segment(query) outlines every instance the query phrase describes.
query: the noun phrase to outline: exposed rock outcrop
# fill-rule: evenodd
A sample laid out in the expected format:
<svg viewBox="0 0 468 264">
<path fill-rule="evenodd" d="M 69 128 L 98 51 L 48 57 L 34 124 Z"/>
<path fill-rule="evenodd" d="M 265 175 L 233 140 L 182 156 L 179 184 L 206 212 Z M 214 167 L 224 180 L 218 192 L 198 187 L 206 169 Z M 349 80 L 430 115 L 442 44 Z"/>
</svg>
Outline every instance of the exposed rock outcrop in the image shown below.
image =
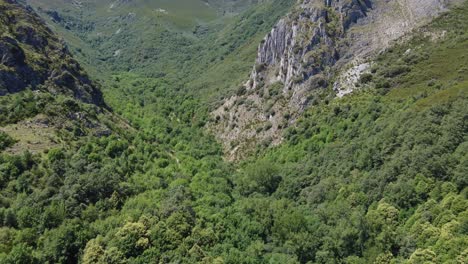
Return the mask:
<svg viewBox="0 0 468 264">
<path fill-rule="evenodd" d="M 262 66 L 254 68 L 252 75 L 250 88 L 258 88 L 258 82 L 262 80 L 264 70 L 272 66 L 279 66 L 277 80 L 280 81 L 289 89 L 298 83 L 302 83 L 324 70 L 326 66 L 334 64 L 339 58 L 339 53 L 337 40 L 341 39 L 352 23 L 365 16 L 367 11 L 371 7 L 370 3 L 355 0 L 341 1 L 328 1 L 324 3 L 312 0 L 303 2 L 297 12 L 289 17 L 280 21 L 277 25 L 265 39 L 259 48 L 256 64 Z"/>
<path fill-rule="evenodd" d="M 104 106 L 103 96 L 96 84 L 92 82 L 80 66 L 72 57 L 62 42 L 31 9 L 13 0 L 0 0 L 0 96 L 21 91 L 27 89 L 48 91 L 55 94 L 63 94 L 72 96 L 84 102 Z"/>
<path fill-rule="evenodd" d="M 326 87 L 333 87 L 339 97 L 353 91 L 361 74 L 367 72 L 371 65 L 370 60 L 377 52 L 386 48 L 396 39 L 437 15 L 446 10 L 449 5 L 460 0 L 401 0 L 395 1 L 379 0 L 301 0 L 289 15 L 280 21 L 264 39 L 259 46 L 255 66 L 249 79 L 236 95 L 226 100 L 213 114 L 214 119 L 213 130 L 224 144 L 229 160 L 241 159 L 248 149 L 254 149 L 258 143 L 278 145 L 282 139 L 282 130 L 293 123 L 301 113 L 317 99 L 317 92 Z"/>
</svg>

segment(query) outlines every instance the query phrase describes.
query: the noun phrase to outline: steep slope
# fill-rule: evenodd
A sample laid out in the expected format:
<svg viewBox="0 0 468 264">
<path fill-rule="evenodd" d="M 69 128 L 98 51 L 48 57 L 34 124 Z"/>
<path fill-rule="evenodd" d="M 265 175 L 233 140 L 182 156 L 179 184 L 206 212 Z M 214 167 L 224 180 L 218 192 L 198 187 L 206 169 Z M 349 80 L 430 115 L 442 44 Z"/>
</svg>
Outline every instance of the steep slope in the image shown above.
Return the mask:
<svg viewBox="0 0 468 264">
<path fill-rule="evenodd" d="M 468 47 L 468 2 L 399 40 L 375 58 L 370 73 L 359 80 L 360 89 L 345 97 L 319 103 L 305 112 L 298 122 L 286 131 L 284 143 L 252 162 L 238 178 L 245 194 L 251 194 L 251 202 L 257 205 L 256 193 L 269 191 L 264 186 L 274 189 L 273 197 L 296 202 L 297 208 L 290 211 L 303 216 L 311 231 L 299 224 L 288 230 L 294 230 L 288 241 L 309 241 L 304 243 L 292 242 L 303 256 L 301 263 L 409 263 L 463 263 L 467 261 L 468 234 L 465 227 L 468 219 L 467 185 L 468 101 L 468 58 L 465 54 Z M 277 168 L 265 181 L 266 174 L 259 173 L 262 166 Z M 275 210 L 273 206 L 265 205 L 256 215 Z M 271 228 L 271 233 L 284 231 Z M 262 200 L 270 205 L 272 200 Z M 272 180 L 277 183 L 267 185 Z M 279 216 L 275 223 L 283 219 Z"/>
<path fill-rule="evenodd" d="M 59 145 L 71 143 L 74 139 L 87 135 L 101 136 L 111 134 L 110 128 L 125 124 L 107 111 L 101 91 L 71 55 L 60 39 L 51 31 L 34 11 L 14 1 L 5 0 L 0 2 L 0 114 L 0 133 L 13 139 L 8 146 L 7 152 L 20 153 L 27 150 L 34 153 L 39 153 Z M 104 122 L 115 121 L 114 125 L 105 125 Z"/>
<path fill-rule="evenodd" d="M 207 115 L 206 98 L 189 89 L 200 86 L 200 91 L 215 91 L 214 86 L 229 89 L 229 80 L 248 79 L 252 67 L 242 63 L 254 60 L 258 32 L 268 25 L 282 10 L 287 10 L 289 1 L 276 0 L 235 18 L 235 23 L 206 46 L 211 49 L 193 55 L 207 71 L 194 70 L 191 76 L 199 74 L 200 79 L 188 84 L 184 79 L 179 83 L 167 78 L 154 78 L 130 72 L 114 74 L 105 93 L 117 111 L 128 117 L 138 130 L 110 136 L 82 137 L 51 149 L 45 154 L 0 152 L 0 263 L 209 263 L 224 264 L 395 263 L 413 264 L 426 263 L 466 263 L 468 254 L 467 188 L 468 154 L 467 72 L 468 66 L 468 2 L 398 40 L 373 58 L 370 71 L 358 78 L 360 88 L 344 98 L 325 98 L 306 110 L 286 132 L 281 146 L 259 151 L 257 155 L 236 164 L 224 163 L 221 146 L 203 130 Z M 1 97 L 0 107 L 9 105 L 6 123 L 13 124 L 36 106 L 72 106 L 68 108 L 49 108 L 48 113 L 72 113 L 75 108 L 96 109 L 95 105 L 82 103 L 72 97 L 25 91 Z M 14 140 L 0 133 L 0 148 L 14 144 Z M 36 94 L 48 97 L 50 101 L 37 101 Z M 222 40 L 239 40 L 226 43 Z"/>
<path fill-rule="evenodd" d="M 370 71 L 372 56 L 388 47 L 391 42 L 446 10 L 450 4 L 458 1 L 403 1 L 394 2 L 382 1 L 350 1 L 301 1 L 286 19 L 281 20 L 260 44 L 255 66 L 247 83 L 241 88 L 236 95 L 226 100 L 213 114 L 216 121 L 213 129 L 224 144 L 230 158 L 236 159 L 242 156 L 256 145 L 262 143 L 277 145 L 282 141 L 282 131 L 297 119 L 305 109 L 326 95 L 321 88 L 332 87 L 340 97 L 352 91 L 362 74 Z"/>
<path fill-rule="evenodd" d="M 237 88 L 244 80 L 251 70 L 250 62 L 255 59 L 257 45 L 263 36 L 292 6 L 294 2 L 287 0 L 268 0 L 256 5 L 254 1 L 232 1 L 237 3 L 252 3 L 253 7 L 238 15 L 218 18 L 208 23 L 201 22 L 189 30 L 173 27 L 165 15 L 148 13 L 149 8 L 143 8 L 146 4 L 140 1 L 118 4 L 110 12 L 106 1 L 83 2 L 83 7 L 77 8 L 70 2 L 56 1 L 30 2 L 64 37 L 77 57 L 95 77 L 106 82 L 104 91 L 108 103 L 117 111 L 140 126 L 142 119 L 159 119 L 172 120 L 176 115 L 178 120 L 187 120 L 187 124 L 197 126 L 205 123 L 208 118 L 206 113 L 216 101 Z M 171 14 L 176 17 L 184 16 L 183 7 L 179 13 L 175 2 Z M 128 11 L 137 15 L 132 21 L 125 21 Z M 162 3 L 157 1 L 148 5 L 153 8 Z M 186 17 L 195 21 L 196 12 Z M 191 106 L 184 110 L 180 105 Z M 115 57 L 114 52 L 118 50 L 122 50 Z M 204 109 L 191 109 L 199 106 Z M 96 39 L 97 34 L 103 35 Z"/>
<path fill-rule="evenodd" d="M 28 88 L 34 90 L 43 90 L 55 94 L 61 94 L 73 96 L 81 101 L 98 105 L 104 104 L 101 92 L 72 57 L 63 44 L 44 24 L 40 18 L 34 14 L 32 10 L 23 8 L 14 1 L 2 1 L 0 8 L 0 55 L 1 59 L 0 70 L 0 96 L 22 91 Z"/>
<path fill-rule="evenodd" d="M 109 81 L 112 74 L 124 74 L 128 72 L 144 77 L 154 78 L 164 83 L 169 83 L 173 90 L 179 90 L 178 95 L 192 95 L 196 98 L 212 102 L 228 92 L 236 89 L 250 71 L 249 61 L 254 61 L 257 43 L 286 12 L 295 2 L 287 0 L 247 1 L 242 0 L 228 1 L 203 1 L 209 4 L 198 5 L 202 1 L 135 1 L 119 2 L 102 0 L 98 1 L 83 1 L 78 7 L 69 1 L 28 1 L 64 38 L 76 57 L 94 77 Z M 112 82 L 105 88 L 117 87 L 109 90 L 109 95 L 114 97 L 115 91 L 120 92 L 128 87 L 120 87 L 119 83 Z M 230 11 L 220 12 L 224 8 L 233 9 L 234 13 Z M 190 21 L 184 25 L 177 21 Z M 110 9 L 111 4 L 115 5 Z"/>
<path fill-rule="evenodd" d="M 69 1 L 48 1 L 29 1 L 28 3 L 32 6 L 64 35 L 71 48 L 78 57 L 89 69 L 102 75 L 117 71 L 124 72 L 129 71 L 141 73 L 149 77 L 174 76 L 184 65 L 184 61 L 191 60 L 191 55 L 196 54 L 199 47 L 199 39 L 213 30 L 221 27 L 240 11 L 253 4 L 251 1 L 215 1 L 187 0 L 167 1 L 163 0 L 153 1 L 142 0 L 124 1 L 110 1 L 106 0 L 92 1 Z"/>
</svg>

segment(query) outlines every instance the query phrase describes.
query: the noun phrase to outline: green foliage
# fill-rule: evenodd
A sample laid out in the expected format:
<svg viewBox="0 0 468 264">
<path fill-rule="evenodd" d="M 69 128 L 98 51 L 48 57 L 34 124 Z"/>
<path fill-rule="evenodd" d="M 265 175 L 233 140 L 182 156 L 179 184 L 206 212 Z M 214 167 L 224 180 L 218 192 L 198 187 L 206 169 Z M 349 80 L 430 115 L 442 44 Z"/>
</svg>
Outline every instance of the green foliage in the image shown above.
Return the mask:
<svg viewBox="0 0 468 264">
<path fill-rule="evenodd" d="M 15 143 L 15 140 L 9 136 L 9 135 L 2 131 L 0 131 L 0 151 L 5 149 L 11 146 Z"/>
<path fill-rule="evenodd" d="M 130 3 L 116 3 L 113 9 L 103 2 L 89 2 L 80 9 L 71 9 L 63 3 L 48 0 L 40 2 L 27 1 L 33 6 L 39 9 L 40 13 L 55 25 L 65 37 L 75 54 L 89 70 L 105 80 L 113 74 L 132 72 L 141 76 L 167 81 L 174 89 L 183 89 L 186 94 L 196 94 L 198 98 L 214 100 L 228 93 L 237 87 L 251 70 L 251 63 L 255 56 L 258 42 L 295 3 L 289 0 L 269 0 L 265 1 L 239 0 L 208 1 L 194 0 L 158 1 L 138 1 Z"/>
<path fill-rule="evenodd" d="M 273 163 L 266 161 L 259 161 L 259 162 L 249 165 L 245 169 L 245 170 L 241 176 L 239 176 L 238 184 L 240 192 L 244 195 L 248 195 L 257 192 L 263 194 L 271 194 L 275 192 L 281 181 L 282 177 L 278 175 L 279 171 L 277 167 Z"/>
<path fill-rule="evenodd" d="M 459 51 L 466 51 L 466 37 L 457 37 L 459 28 L 466 27 L 467 6 L 437 20 L 427 28 L 447 30 L 447 39 L 432 43 L 418 38 L 381 54 L 371 78 L 366 79 L 368 89 L 340 99 L 317 103 L 285 134 L 283 144 L 265 151 L 239 164 L 231 164 L 223 161 L 221 147 L 204 129 L 211 105 L 206 104 L 208 95 L 199 95 L 228 80 L 207 79 L 197 85 L 164 77 L 155 78 L 139 73 L 116 73 L 105 83 L 109 85 L 106 98 L 115 111 L 129 121 L 132 127 L 109 136 L 82 136 L 66 138 L 63 145 L 50 149 L 47 154 L 0 154 L 0 263 L 321 263 L 465 263 L 467 258 L 468 234 L 467 170 L 468 142 L 466 79 L 457 71 L 468 64 Z M 242 45 L 255 38 L 259 27 L 275 19 L 263 15 L 274 6 L 264 5 L 233 19 L 233 26 L 220 34 L 219 39 L 243 38 L 233 46 L 213 41 L 206 55 L 200 54 L 200 68 L 193 68 L 194 75 L 207 64 L 225 68 L 246 61 L 231 58 L 243 53 Z M 1 98 L 0 110 L 12 114 L 0 115 L 1 125 L 12 124 L 44 112 L 85 113 L 98 116 L 98 110 L 66 98 L 26 92 Z M 207 90 L 187 91 L 208 81 Z M 280 94 L 280 84 L 270 87 L 272 96 Z M 414 55 L 405 55 L 408 47 L 419 47 Z M 210 69 L 199 78 L 204 78 L 217 71 Z M 286 8 L 285 0 L 277 5 Z M 223 64 L 218 56 L 226 56 Z M 436 63 L 440 69 L 429 66 Z"/>
<path fill-rule="evenodd" d="M 33 256 L 33 248 L 27 245 L 23 244 L 18 244 L 13 247 L 8 256 L 7 256 L 2 259 L 1 255 L 0 257 L 0 261 L 1 263 L 16 264 L 30 264 L 37 263 L 37 259 Z"/>
<path fill-rule="evenodd" d="M 373 77 L 373 75 L 369 73 L 366 73 L 362 74 L 360 78 L 360 82 L 363 84 L 366 84 L 372 81 Z"/>
<path fill-rule="evenodd" d="M 147 228 L 141 221 L 136 223 L 128 223 L 124 225 L 121 229 L 119 229 L 115 235 L 115 242 L 118 249 L 127 257 L 138 256 L 146 249 L 150 246 L 147 232 Z"/>
<path fill-rule="evenodd" d="M 17 122 L 36 115 L 41 111 L 45 109 L 46 105 L 51 102 L 51 97 L 43 93 L 34 94 L 33 92 L 29 91 L 25 91 L 24 93 L 16 94 L 0 97 L 0 124 L 4 125 Z"/>
</svg>

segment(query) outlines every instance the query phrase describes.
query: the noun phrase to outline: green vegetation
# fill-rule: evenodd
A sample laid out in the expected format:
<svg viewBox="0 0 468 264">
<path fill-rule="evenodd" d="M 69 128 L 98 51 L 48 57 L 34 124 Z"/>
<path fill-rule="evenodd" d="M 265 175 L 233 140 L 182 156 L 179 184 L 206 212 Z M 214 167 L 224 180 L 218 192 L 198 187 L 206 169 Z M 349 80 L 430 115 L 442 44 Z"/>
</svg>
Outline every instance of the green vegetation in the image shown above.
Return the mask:
<svg viewBox="0 0 468 264">
<path fill-rule="evenodd" d="M 7 134 L 2 131 L 0 131 L 0 151 L 1 151 L 11 146 L 15 143 L 15 140 L 12 138 Z"/>
<path fill-rule="evenodd" d="M 74 60 L 59 38 L 54 34 L 32 10 L 25 9 L 22 5 L 14 1 L 0 1 L 0 21 L 2 25 L 0 29 L 0 54 L 2 58 L 0 70 L 0 95 L 6 95 L 28 90 L 35 90 L 46 91 L 52 94 L 68 95 L 84 102 L 104 106 L 101 91 L 97 88 L 96 84 L 92 82 L 76 60 Z"/>
<path fill-rule="evenodd" d="M 108 5 L 100 1 L 86 1 L 81 9 L 55 1 L 30 1 L 31 5 L 39 9 L 40 13 L 53 21 L 57 28 L 66 38 L 74 55 L 93 73 L 107 82 L 111 75 L 132 73 L 141 77 L 159 79 L 178 89 L 204 99 L 217 99 L 237 88 L 251 70 L 251 65 L 255 59 L 258 43 L 273 26 L 293 5 L 295 1 L 283 0 L 269 0 L 257 5 L 236 16 L 218 16 L 214 18 L 198 19 L 196 10 L 203 9 L 213 10 L 203 4 L 204 8 L 197 5 L 202 1 L 183 0 L 177 2 L 191 3 L 181 10 L 175 10 L 173 1 L 145 1 L 145 3 L 121 4 L 110 10 Z M 164 14 L 153 11 L 159 8 L 167 8 L 168 12 L 181 19 L 192 18 L 191 27 L 175 27 Z M 221 4 L 227 6 L 236 5 L 245 6 L 249 1 L 226 1 Z M 113 89 L 107 93 L 119 92 L 121 89 Z M 189 16 L 185 15 L 187 11 L 194 12 Z M 199 6 L 191 11 L 192 5 Z M 173 8 L 165 7 L 169 3 Z M 216 1 L 219 8 L 221 3 Z"/>
<path fill-rule="evenodd" d="M 121 127 L 115 117 L 97 106 L 85 104 L 65 96 L 27 91 L 0 98 L 0 125 L 15 125 L 24 120 L 44 113 L 57 123 L 67 122 L 66 115 L 86 112 L 90 122 L 72 122 L 71 129 L 58 129 L 64 143 L 42 153 L 0 154 L 0 263 L 342 263 L 466 263 L 468 256 L 468 177 L 468 81 L 467 76 L 468 58 L 464 53 L 468 48 L 468 4 L 436 20 L 421 32 L 446 33 L 438 39 L 416 34 L 414 39 L 398 44 L 378 57 L 370 75 L 361 77 L 362 90 L 341 99 L 318 101 L 285 135 L 285 142 L 276 148 L 259 150 L 257 154 L 238 164 L 224 162 L 221 147 L 204 129 L 213 99 L 235 88 L 251 67 L 255 44 L 265 26 L 251 23 L 276 5 L 286 8 L 285 0 L 252 9 L 237 18 L 220 35 L 212 36 L 207 49 L 193 54 L 194 60 L 179 61 L 182 70 L 177 74 L 169 65 L 165 76 L 153 76 L 142 69 L 134 72 L 109 71 L 105 80 L 105 99 L 115 112 L 128 120 L 132 126 Z M 96 136 L 92 133 L 79 133 L 94 127 L 85 125 L 96 120 L 110 128 L 113 134 Z M 12 145 L 10 137 L 0 133 L 0 145 Z M 279 96 L 278 86 L 273 86 L 269 92 L 272 97 Z M 109 62 L 112 67 L 127 67 L 125 63 Z M 214 77 L 232 70 L 229 76 Z M 217 42 L 218 38 L 227 40 L 225 44 Z M 271 23 L 276 18 L 264 17 Z"/>
</svg>

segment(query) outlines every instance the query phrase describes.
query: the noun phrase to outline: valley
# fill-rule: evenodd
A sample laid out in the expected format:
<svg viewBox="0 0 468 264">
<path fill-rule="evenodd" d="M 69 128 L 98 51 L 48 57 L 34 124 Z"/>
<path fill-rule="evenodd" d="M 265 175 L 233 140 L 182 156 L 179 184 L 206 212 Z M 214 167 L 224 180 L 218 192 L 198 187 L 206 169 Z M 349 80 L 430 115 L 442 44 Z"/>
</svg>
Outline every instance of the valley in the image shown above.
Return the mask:
<svg viewBox="0 0 468 264">
<path fill-rule="evenodd" d="M 35 1 L 0 0 L 0 263 L 290 263 L 409 263 L 467 263 L 468 255 L 468 1 L 402 1 L 240 0 L 112 0 L 84 1 L 53 0 Z"/>
</svg>

